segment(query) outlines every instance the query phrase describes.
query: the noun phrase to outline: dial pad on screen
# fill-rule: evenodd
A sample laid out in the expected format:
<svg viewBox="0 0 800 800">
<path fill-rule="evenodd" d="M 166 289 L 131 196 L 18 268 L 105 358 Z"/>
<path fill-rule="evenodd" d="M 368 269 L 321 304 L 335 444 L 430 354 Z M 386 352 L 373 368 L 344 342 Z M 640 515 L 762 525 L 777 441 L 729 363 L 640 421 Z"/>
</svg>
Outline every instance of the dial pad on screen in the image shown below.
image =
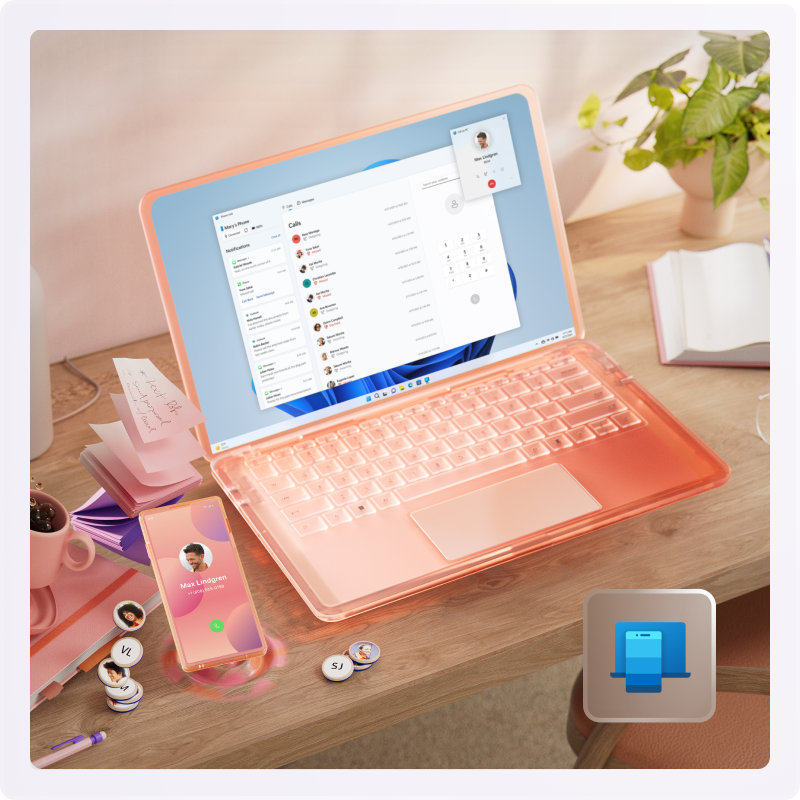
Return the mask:
<svg viewBox="0 0 800 800">
<path fill-rule="evenodd" d="M 485 231 L 476 230 L 458 235 L 452 239 L 442 240 L 439 244 L 440 260 L 447 284 L 451 288 L 482 279 L 491 275 L 493 271 L 491 261 L 491 256 Z"/>
</svg>

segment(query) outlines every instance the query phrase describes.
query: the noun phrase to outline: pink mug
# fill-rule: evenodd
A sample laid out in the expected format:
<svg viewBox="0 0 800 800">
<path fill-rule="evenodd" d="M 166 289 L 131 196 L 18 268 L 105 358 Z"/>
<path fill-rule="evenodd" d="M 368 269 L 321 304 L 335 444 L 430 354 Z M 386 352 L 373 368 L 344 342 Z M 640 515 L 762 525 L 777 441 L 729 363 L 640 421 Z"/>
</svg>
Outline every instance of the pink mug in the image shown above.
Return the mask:
<svg viewBox="0 0 800 800">
<path fill-rule="evenodd" d="M 29 495 L 38 501 L 51 504 L 56 512 L 52 521 L 53 531 L 48 533 L 30 530 L 30 589 L 37 589 L 48 586 L 54 582 L 63 563 L 70 570 L 79 571 L 87 569 L 95 560 L 95 543 L 85 532 L 71 530 L 67 509 L 54 498 L 42 492 L 32 490 Z M 85 557 L 80 560 L 74 559 L 68 550 L 69 541 L 79 541 L 84 543 L 87 549 Z"/>
</svg>

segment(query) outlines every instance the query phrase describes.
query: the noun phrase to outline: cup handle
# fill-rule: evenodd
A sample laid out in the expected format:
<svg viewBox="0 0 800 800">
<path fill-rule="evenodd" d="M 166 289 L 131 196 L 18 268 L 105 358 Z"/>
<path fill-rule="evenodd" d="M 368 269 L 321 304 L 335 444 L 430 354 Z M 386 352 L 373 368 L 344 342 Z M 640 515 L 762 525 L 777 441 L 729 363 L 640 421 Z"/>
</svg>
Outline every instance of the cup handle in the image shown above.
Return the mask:
<svg viewBox="0 0 800 800">
<path fill-rule="evenodd" d="M 87 548 L 87 556 L 82 560 L 75 560 L 69 553 L 68 548 L 64 553 L 63 562 L 65 566 L 74 571 L 82 571 L 86 569 L 93 563 L 96 554 L 95 543 L 85 532 L 72 530 L 70 534 L 69 541 L 77 540 L 83 542 Z"/>
</svg>

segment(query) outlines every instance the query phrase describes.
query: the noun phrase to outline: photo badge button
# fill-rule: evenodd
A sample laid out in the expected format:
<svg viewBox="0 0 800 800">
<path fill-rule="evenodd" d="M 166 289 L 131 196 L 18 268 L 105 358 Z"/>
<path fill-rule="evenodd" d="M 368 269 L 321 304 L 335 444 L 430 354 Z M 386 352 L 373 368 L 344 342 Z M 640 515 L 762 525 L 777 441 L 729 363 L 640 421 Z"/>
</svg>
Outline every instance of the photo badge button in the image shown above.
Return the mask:
<svg viewBox="0 0 800 800">
<path fill-rule="evenodd" d="M 129 669 L 117 663 L 110 656 L 102 659 L 98 667 L 97 674 L 100 681 L 107 687 L 118 688 L 126 681 L 130 680 L 130 674 Z"/>
<path fill-rule="evenodd" d="M 138 640 L 129 637 L 125 637 L 116 641 L 112 647 L 111 652 L 111 659 L 120 666 L 127 668 L 133 667 L 141 661 L 143 654 L 143 647 Z"/>
<path fill-rule="evenodd" d="M 142 605 L 135 601 L 125 600 L 116 605 L 113 612 L 113 619 L 115 626 L 121 630 L 128 632 L 139 629 L 144 625 L 146 618 L 146 613 Z"/>
<path fill-rule="evenodd" d="M 380 648 L 377 644 L 367 641 L 360 641 L 351 645 L 348 651 L 350 657 L 356 666 L 356 669 L 371 666 L 379 660 L 381 653 Z"/>
<path fill-rule="evenodd" d="M 348 679 L 354 673 L 354 665 L 352 659 L 346 655 L 333 655 L 326 658 L 322 664 L 322 672 L 325 678 L 331 681 L 340 682 Z"/>
</svg>

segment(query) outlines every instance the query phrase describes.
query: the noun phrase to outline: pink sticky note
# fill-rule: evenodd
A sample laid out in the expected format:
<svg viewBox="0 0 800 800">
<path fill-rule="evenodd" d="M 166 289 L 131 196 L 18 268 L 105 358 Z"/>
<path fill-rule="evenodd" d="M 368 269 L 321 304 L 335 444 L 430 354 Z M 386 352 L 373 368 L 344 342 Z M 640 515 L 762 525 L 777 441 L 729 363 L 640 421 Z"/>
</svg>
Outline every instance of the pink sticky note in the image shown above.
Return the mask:
<svg viewBox="0 0 800 800">
<path fill-rule="evenodd" d="M 90 424 L 91 428 L 97 433 L 110 450 L 124 465 L 139 483 L 148 486 L 164 486 L 186 480 L 195 474 L 196 470 L 186 461 L 175 461 L 164 469 L 153 471 L 146 470 L 142 464 L 121 421 L 105 424 Z"/>
<path fill-rule="evenodd" d="M 111 393 L 110 396 L 140 461 L 144 468 L 149 472 L 165 469 L 179 462 L 187 463 L 203 456 L 202 447 L 189 430 L 181 431 L 167 438 L 152 442 L 144 442 L 139 434 L 133 415 L 124 395 Z"/>
<path fill-rule="evenodd" d="M 186 430 L 201 422 L 205 419 L 200 410 L 170 381 L 147 359 L 114 358 L 113 360 L 137 429 L 143 442 L 153 442 Z"/>
</svg>

